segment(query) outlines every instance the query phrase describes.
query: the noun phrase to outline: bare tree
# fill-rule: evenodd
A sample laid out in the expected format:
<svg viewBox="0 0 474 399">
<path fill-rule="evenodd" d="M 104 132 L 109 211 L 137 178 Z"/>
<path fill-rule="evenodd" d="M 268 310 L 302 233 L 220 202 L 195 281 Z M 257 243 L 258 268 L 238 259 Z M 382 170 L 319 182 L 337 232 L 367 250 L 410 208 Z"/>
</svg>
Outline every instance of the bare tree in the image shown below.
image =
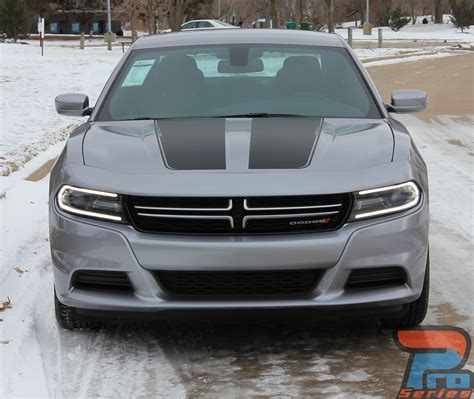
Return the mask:
<svg viewBox="0 0 474 399">
<path fill-rule="evenodd" d="M 181 29 L 181 25 L 185 20 L 185 13 L 187 4 L 187 0 L 164 0 L 164 9 L 165 9 L 168 21 L 170 27 L 173 32 L 180 31 Z"/>
<path fill-rule="evenodd" d="M 334 0 L 325 0 L 325 3 L 327 8 L 327 12 L 328 20 L 327 19 L 328 30 L 330 33 L 334 33 Z"/>
<path fill-rule="evenodd" d="M 277 28 L 281 26 L 281 0 L 268 0 L 267 7 L 266 17 L 267 21 L 267 26 L 270 27 L 270 21 L 273 28 Z"/>
<path fill-rule="evenodd" d="M 220 14 L 221 18 L 235 24 L 249 26 L 259 18 L 266 17 L 268 27 L 271 20 L 273 27 L 282 27 L 286 21 L 302 22 L 307 21 L 312 22 L 315 28 L 324 24 L 330 32 L 334 31 L 335 25 L 341 22 L 363 20 L 365 12 L 365 0 L 220 0 Z M 131 24 L 137 29 L 144 29 L 151 33 L 156 33 L 157 19 L 175 31 L 180 30 L 181 24 L 187 20 L 203 18 L 218 18 L 217 0 L 113 0 L 115 4 L 127 4 L 127 11 L 122 18 L 134 19 Z M 418 16 L 433 13 L 438 23 L 442 22 L 442 12 L 449 12 L 448 0 L 370 0 L 371 8 L 372 22 L 380 26 L 387 25 L 390 17 L 390 13 L 395 6 L 400 6 L 404 13 L 411 15 L 414 24 Z M 77 3 L 94 2 L 105 0 L 77 0 Z M 75 0 L 57 0 L 63 3 L 75 3 Z M 31 0 L 39 2 L 48 0 Z"/>
<path fill-rule="evenodd" d="M 159 9 L 160 2 L 156 0 L 146 0 L 146 8 L 145 6 L 147 20 L 148 30 L 149 34 L 156 34 L 157 32 L 157 24 Z"/>
<path fill-rule="evenodd" d="M 434 22 L 437 24 L 441 24 L 443 23 L 442 4 L 442 0 L 434 0 Z"/>
<path fill-rule="evenodd" d="M 371 2 L 371 13 L 373 21 L 371 22 L 375 22 L 375 25 L 382 26 L 388 26 L 390 19 L 390 14 L 392 10 L 392 0 L 377 0 Z"/>
<path fill-rule="evenodd" d="M 338 17 L 337 15 L 338 22 L 343 22 L 346 20 L 354 20 L 356 28 L 358 25 L 358 21 L 363 19 L 364 12 L 365 8 L 365 0 L 347 0 L 338 7 Z"/>
<path fill-rule="evenodd" d="M 128 17 L 130 22 L 130 28 L 132 35 L 132 41 L 135 41 L 138 37 L 137 29 L 149 29 L 149 33 L 156 33 L 156 26 L 154 30 L 149 26 L 151 25 L 148 12 L 149 2 L 149 0 L 125 0 L 123 6 L 123 10 L 124 16 Z"/>
<path fill-rule="evenodd" d="M 304 0 L 298 0 L 298 14 L 299 20 L 300 22 L 304 21 L 304 12 L 306 4 L 305 4 Z"/>
<path fill-rule="evenodd" d="M 299 19 L 301 17 L 299 16 L 300 10 L 299 5 L 300 0 L 282 0 L 281 2 L 281 6 L 280 11 L 283 19 L 287 21 L 295 21 Z"/>
</svg>

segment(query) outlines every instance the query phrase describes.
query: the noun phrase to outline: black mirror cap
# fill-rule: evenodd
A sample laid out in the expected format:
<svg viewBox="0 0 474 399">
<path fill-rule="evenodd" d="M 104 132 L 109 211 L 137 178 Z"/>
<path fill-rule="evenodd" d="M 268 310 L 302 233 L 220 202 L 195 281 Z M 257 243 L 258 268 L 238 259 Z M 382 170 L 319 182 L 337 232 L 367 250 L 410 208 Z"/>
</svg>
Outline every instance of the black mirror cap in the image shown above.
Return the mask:
<svg viewBox="0 0 474 399">
<path fill-rule="evenodd" d="M 75 93 L 69 93 L 60 95 L 55 98 L 55 104 L 56 110 L 60 115 L 80 117 L 90 115 L 92 108 L 89 107 L 89 99 L 87 95 Z"/>
</svg>

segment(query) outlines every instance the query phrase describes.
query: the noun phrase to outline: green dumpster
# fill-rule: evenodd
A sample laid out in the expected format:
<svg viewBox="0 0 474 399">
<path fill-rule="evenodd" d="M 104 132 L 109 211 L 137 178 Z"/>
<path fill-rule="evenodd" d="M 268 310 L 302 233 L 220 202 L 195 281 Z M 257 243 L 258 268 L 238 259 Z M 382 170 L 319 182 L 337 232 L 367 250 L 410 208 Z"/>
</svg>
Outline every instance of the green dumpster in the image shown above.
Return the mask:
<svg viewBox="0 0 474 399">
<path fill-rule="evenodd" d="M 301 22 L 299 25 L 301 30 L 314 30 L 314 27 L 312 23 L 310 22 Z"/>
</svg>

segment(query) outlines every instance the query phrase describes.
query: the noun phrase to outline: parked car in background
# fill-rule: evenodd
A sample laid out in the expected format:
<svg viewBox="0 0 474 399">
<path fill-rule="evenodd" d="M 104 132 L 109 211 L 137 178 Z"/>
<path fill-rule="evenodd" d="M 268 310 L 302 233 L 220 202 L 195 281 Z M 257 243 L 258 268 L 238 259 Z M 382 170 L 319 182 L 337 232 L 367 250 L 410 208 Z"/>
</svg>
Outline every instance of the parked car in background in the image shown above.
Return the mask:
<svg viewBox="0 0 474 399">
<path fill-rule="evenodd" d="M 223 21 L 217 20 L 193 20 L 185 23 L 181 25 L 181 30 L 193 30 L 214 29 L 239 29 L 239 27 Z M 160 32 L 161 33 L 170 33 L 172 29 L 167 29 Z"/>
<path fill-rule="evenodd" d="M 84 94 L 66 94 L 56 98 L 56 108 L 61 115 L 90 116 L 88 121 L 73 132 L 50 174 L 50 244 L 54 268 L 56 315 L 63 328 L 87 327 L 101 318 L 155 317 L 164 311 L 219 309 L 308 309 L 330 315 L 376 315 L 392 326 L 414 327 L 424 319 L 428 305 L 429 277 L 428 226 L 428 170 L 407 129 L 389 114 L 421 111 L 426 107 L 427 93 L 415 90 L 393 91 L 391 104 L 384 104 L 370 76 L 346 42 L 337 35 L 302 31 L 241 29 L 216 32 L 204 31 L 142 37 L 133 44 L 112 75 L 93 109 Z"/>
</svg>

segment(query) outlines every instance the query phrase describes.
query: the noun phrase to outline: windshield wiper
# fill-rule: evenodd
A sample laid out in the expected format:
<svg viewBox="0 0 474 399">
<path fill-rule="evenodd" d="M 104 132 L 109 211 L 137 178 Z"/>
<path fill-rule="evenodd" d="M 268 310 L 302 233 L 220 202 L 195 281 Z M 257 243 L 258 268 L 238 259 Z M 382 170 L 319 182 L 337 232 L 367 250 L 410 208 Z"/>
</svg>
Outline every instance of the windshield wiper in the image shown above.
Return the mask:
<svg viewBox="0 0 474 399">
<path fill-rule="evenodd" d="M 128 118 L 123 120 L 130 121 L 144 121 L 151 120 L 155 121 L 175 119 L 185 119 L 194 118 L 192 117 L 136 117 L 132 118 Z"/>
<path fill-rule="evenodd" d="M 213 118 L 261 118 L 282 117 L 306 118 L 310 118 L 313 116 L 296 114 L 274 113 L 265 113 L 261 112 L 263 113 L 257 113 L 237 114 L 231 115 L 213 116 Z"/>
<path fill-rule="evenodd" d="M 126 121 L 139 121 L 144 120 L 142 121 L 150 120 L 154 120 L 157 118 L 147 117 L 135 117 L 133 118 L 128 118 L 123 120 Z"/>
<path fill-rule="evenodd" d="M 151 120 L 155 121 L 166 120 L 188 119 L 200 119 L 206 118 L 208 117 L 188 116 L 180 117 L 182 116 L 179 116 L 175 117 L 138 117 L 123 119 L 125 121 L 144 121 Z"/>
</svg>

